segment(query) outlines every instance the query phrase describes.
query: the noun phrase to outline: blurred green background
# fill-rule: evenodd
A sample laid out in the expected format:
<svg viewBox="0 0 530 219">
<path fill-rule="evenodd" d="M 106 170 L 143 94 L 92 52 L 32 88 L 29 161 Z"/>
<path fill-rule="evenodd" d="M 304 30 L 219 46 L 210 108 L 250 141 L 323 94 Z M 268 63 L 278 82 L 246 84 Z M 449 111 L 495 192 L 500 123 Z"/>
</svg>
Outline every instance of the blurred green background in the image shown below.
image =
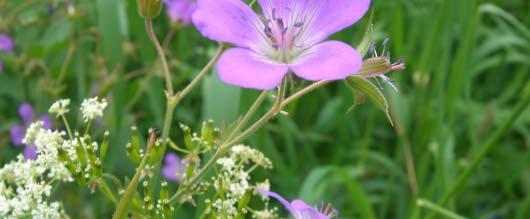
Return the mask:
<svg viewBox="0 0 530 219">
<path fill-rule="evenodd" d="M 382 112 L 370 101 L 349 111 L 355 98 L 343 82 L 338 82 L 310 94 L 287 108 L 289 116 L 280 116 L 245 142 L 269 155 L 275 166 L 274 170 L 258 172 L 257 179 L 270 178 L 273 190 L 291 199 L 300 197 L 309 203 L 331 202 L 340 212 L 340 218 L 425 218 L 433 209 L 419 207 L 415 201 L 420 198 L 436 202 L 454 185 L 458 177 L 491 136 L 508 118 L 523 96 L 523 88 L 530 83 L 530 2 L 526 0 L 484 1 L 470 0 L 373 0 L 372 9 L 377 42 L 390 37 L 390 50 L 394 60 L 404 55 L 407 66 L 406 71 L 390 73 L 400 89 L 399 93 L 385 89 L 396 124 L 393 128 Z M 100 133 L 107 129 L 111 132 L 112 142 L 105 168 L 119 176 L 132 176 L 134 168 L 124 153 L 131 125 L 137 125 L 142 130 L 161 126 L 165 108 L 162 77 L 156 54 L 145 33 L 143 21 L 137 14 L 135 0 L 74 0 L 75 14 L 69 16 L 65 1 L 21 0 L 0 0 L 0 32 L 13 35 L 16 47 L 15 53 L 1 53 L 5 70 L 0 76 L 0 165 L 12 160 L 22 151 L 10 144 L 9 129 L 20 121 L 17 112 L 18 105 L 24 102 L 32 103 L 39 113 L 46 113 L 49 105 L 59 98 L 71 98 L 75 107 L 85 98 L 97 95 L 107 97 L 110 103 Z M 461 189 L 444 207 L 469 218 L 498 219 L 505 218 L 530 219 L 530 111 L 526 108 L 520 117 L 495 144 Z M 213 118 L 219 126 L 228 125 L 244 112 L 258 95 L 257 91 L 241 89 L 222 84 L 213 73 L 177 108 L 175 119 L 197 129 L 203 119 Z M 216 43 L 205 40 L 192 26 L 176 28 L 163 11 L 155 21 L 155 29 L 160 39 L 164 39 L 176 87 L 181 88 L 204 66 L 216 49 Z M 72 218 L 107 218 L 113 211 L 113 206 L 98 194 L 91 194 L 87 188 L 78 189 L 75 185 L 59 185 L 54 198 L 62 201 Z M 367 15 L 360 23 L 341 32 L 333 37 L 355 46 L 359 43 L 369 19 Z M 196 211 L 191 205 L 178 209 L 179 218 L 195 218 Z M 178 140 L 181 133 L 175 126 L 171 137 Z"/>
</svg>

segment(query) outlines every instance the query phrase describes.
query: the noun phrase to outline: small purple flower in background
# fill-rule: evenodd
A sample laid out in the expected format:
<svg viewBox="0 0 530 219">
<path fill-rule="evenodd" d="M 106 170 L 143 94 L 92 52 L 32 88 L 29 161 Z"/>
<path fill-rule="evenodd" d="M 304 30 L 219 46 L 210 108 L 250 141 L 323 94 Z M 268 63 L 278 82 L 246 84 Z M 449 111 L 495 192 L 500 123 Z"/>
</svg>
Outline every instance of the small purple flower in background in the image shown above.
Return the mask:
<svg viewBox="0 0 530 219">
<path fill-rule="evenodd" d="M 336 212 L 332 210 L 328 207 L 322 212 L 314 207 L 310 206 L 301 200 L 293 200 L 292 202 L 288 202 L 285 198 L 276 193 L 265 190 L 258 190 L 263 195 L 271 197 L 279 201 L 291 214 L 295 219 L 330 219 L 336 216 Z"/>
<path fill-rule="evenodd" d="M 4 51 L 7 52 L 12 52 L 14 49 L 14 44 L 12 40 L 8 35 L 1 33 L 0 34 L 0 52 Z M 0 73 L 4 72 L 3 71 L 3 61 L 0 57 Z"/>
<path fill-rule="evenodd" d="M 24 103 L 19 106 L 18 112 L 23 124 L 16 125 L 11 128 L 10 132 L 12 143 L 16 146 L 24 146 L 23 142 L 26 132 L 26 130 L 31 123 L 35 122 L 35 113 L 33 108 L 29 103 Z M 27 159 L 33 159 L 33 160 L 37 158 L 36 147 L 33 145 L 25 145 L 24 156 Z M 36 119 L 43 122 L 42 128 L 47 129 L 52 129 L 52 123 L 51 118 L 47 115 L 41 115 Z"/>
<path fill-rule="evenodd" d="M 226 83 L 243 87 L 264 90 L 275 88 L 289 71 L 301 78 L 312 81 L 325 80 L 338 80 L 343 79 L 358 72 L 362 66 L 362 58 L 359 53 L 347 44 L 339 41 L 324 41 L 331 35 L 355 23 L 363 17 L 370 5 L 370 0 L 258 0 L 263 15 L 258 15 L 246 4 L 240 0 L 198 0 L 198 8 L 193 15 L 193 21 L 198 30 L 206 37 L 212 40 L 234 44 L 237 48 L 228 49 L 221 57 L 217 65 L 217 70 L 220 77 Z"/>
<path fill-rule="evenodd" d="M 169 16 L 172 22 L 185 26 L 191 23 L 192 17 L 193 12 L 197 9 L 197 4 L 195 0 L 164 0 L 164 2 L 167 8 L 166 9 L 167 13 Z"/>
<path fill-rule="evenodd" d="M 165 156 L 164 161 L 165 159 L 164 164 L 162 171 L 163 176 L 169 181 L 177 182 L 181 182 L 187 166 L 184 162 L 182 162 L 177 154 L 173 153 L 169 153 Z"/>
</svg>

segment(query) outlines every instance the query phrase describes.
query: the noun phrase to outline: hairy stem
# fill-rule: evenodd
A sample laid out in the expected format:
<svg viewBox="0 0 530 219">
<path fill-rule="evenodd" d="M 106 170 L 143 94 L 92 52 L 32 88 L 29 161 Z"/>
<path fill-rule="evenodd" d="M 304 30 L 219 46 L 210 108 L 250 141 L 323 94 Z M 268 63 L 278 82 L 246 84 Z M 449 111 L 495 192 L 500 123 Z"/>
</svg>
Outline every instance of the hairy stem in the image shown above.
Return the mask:
<svg viewBox="0 0 530 219">
<path fill-rule="evenodd" d="M 220 43 L 216 52 L 209 62 L 205 66 L 189 84 L 181 91 L 177 94 L 179 99 L 181 99 L 191 92 L 196 85 L 204 78 L 218 60 L 220 57 L 225 47 L 224 43 Z"/>
<path fill-rule="evenodd" d="M 161 61 L 162 66 L 164 75 L 165 75 L 166 86 L 167 92 L 173 95 L 174 91 L 170 73 L 168 63 L 166 59 L 165 54 L 157 38 L 155 33 L 154 32 L 152 23 L 152 19 L 146 17 L 145 21 L 145 25 L 147 33 L 155 48 Z"/>
<path fill-rule="evenodd" d="M 275 117 L 283 107 L 296 100 L 308 93 L 320 87 L 329 83 L 331 81 L 322 81 L 316 82 L 290 96 L 289 98 L 283 99 L 283 95 L 285 94 L 286 86 L 286 81 L 284 80 L 281 85 L 279 89 L 277 98 L 281 98 L 281 101 L 275 101 L 275 103 L 268 112 L 267 112 L 257 121 L 246 130 L 238 135 L 232 139 L 227 139 L 227 142 L 221 144 L 221 145 L 212 157 L 208 161 L 202 169 L 185 185 L 181 186 L 177 192 L 169 199 L 170 203 L 174 203 L 180 199 L 185 195 L 187 190 L 194 187 L 207 173 L 214 165 L 220 157 L 221 158 L 230 148 L 230 147 L 244 140 L 264 125 L 271 119 Z"/>
<path fill-rule="evenodd" d="M 113 219 L 121 219 L 125 218 L 129 210 L 129 206 L 134 198 L 135 193 L 136 195 L 137 186 L 139 182 L 146 164 L 147 159 L 156 141 L 156 133 L 151 133 L 149 138 L 146 152 L 134 176 L 127 187 L 124 193 L 119 202 L 116 210 L 113 216 Z"/>
<path fill-rule="evenodd" d="M 239 121 L 237 125 L 234 129 L 226 139 L 228 140 L 232 139 L 235 135 L 239 133 L 241 130 L 251 118 L 254 114 L 258 108 L 265 99 L 269 92 L 267 91 L 263 91 L 253 104 L 249 109 L 243 118 Z"/>
</svg>

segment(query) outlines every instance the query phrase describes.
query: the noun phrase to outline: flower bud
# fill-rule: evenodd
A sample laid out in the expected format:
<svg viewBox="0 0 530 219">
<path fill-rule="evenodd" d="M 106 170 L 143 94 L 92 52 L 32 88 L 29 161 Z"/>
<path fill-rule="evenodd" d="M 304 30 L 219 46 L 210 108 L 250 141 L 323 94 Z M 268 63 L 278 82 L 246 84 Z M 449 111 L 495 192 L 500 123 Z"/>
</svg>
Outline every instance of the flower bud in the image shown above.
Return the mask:
<svg viewBox="0 0 530 219">
<path fill-rule="evenodd" d="M 145 18 L 154 18 L 158 16 L 160 12 L 162 3 L 161 0 L 137 0 L 138 10 L 140 15 Z"/>
<path fill-rule="evenodd" d="M 399 61 L 395 63 L 391 63 L 388 57 L 381 56 L 379 57 L 375 57 L 367 59 L 363 61 L 363 66 L 362 68 L 357 75 L 362 77 L 367 78 L 375 77 L 383 75 L 391 71 L 404 70 L 405 66 L 402 60 Z"/>
</svg>

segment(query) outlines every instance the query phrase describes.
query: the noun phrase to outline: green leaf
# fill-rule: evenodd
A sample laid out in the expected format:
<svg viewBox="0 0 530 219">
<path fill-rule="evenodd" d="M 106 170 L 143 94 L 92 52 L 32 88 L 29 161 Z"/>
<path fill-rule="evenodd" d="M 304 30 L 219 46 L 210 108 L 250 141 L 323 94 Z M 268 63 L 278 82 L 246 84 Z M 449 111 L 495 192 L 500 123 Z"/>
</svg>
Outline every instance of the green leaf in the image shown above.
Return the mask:
<svg viewBox="0 0 530 219">
<path fill-rule="evenodd" d="M 232 121 L 236 120 L 239 114 L 239 106 L 241 93 L 241 89 L 237 87 L 230 85 L 226 84 L 220 80 L 217 73 L 211 75 L 206 77 L 203 82 L 202 94 L 203 98 L 203 116 L 204 120 L 213 119 L 217 125 L 228 124 Z"/>
<path fill-rule="evenodd" d="M 68 38 L 71 31 L 71 25 L 69 21 L 65 19 L 61 19 L 56 22 L 54 22 L 48 27 L 43 36 L 41 40 L 41 44 L 47 49 L 49 49 L 60 43 L 61 43 L 65 42 Z"/>
<path fill-rule="evenodd" d="M 389 107 L 388 102 L 383 94 L 380 89 L 369 80 L 358 76 L 352 76 L 347 78 L 346 83 L 349 87 L 353 89 L 356 93 L 360 93 L 365 95 L 371 99 L 380 109 L 384 111 L 388 118 L 389 122 L 393 125 L 392 119 L 391 119 L 389 111 Z"/>
</svg>

